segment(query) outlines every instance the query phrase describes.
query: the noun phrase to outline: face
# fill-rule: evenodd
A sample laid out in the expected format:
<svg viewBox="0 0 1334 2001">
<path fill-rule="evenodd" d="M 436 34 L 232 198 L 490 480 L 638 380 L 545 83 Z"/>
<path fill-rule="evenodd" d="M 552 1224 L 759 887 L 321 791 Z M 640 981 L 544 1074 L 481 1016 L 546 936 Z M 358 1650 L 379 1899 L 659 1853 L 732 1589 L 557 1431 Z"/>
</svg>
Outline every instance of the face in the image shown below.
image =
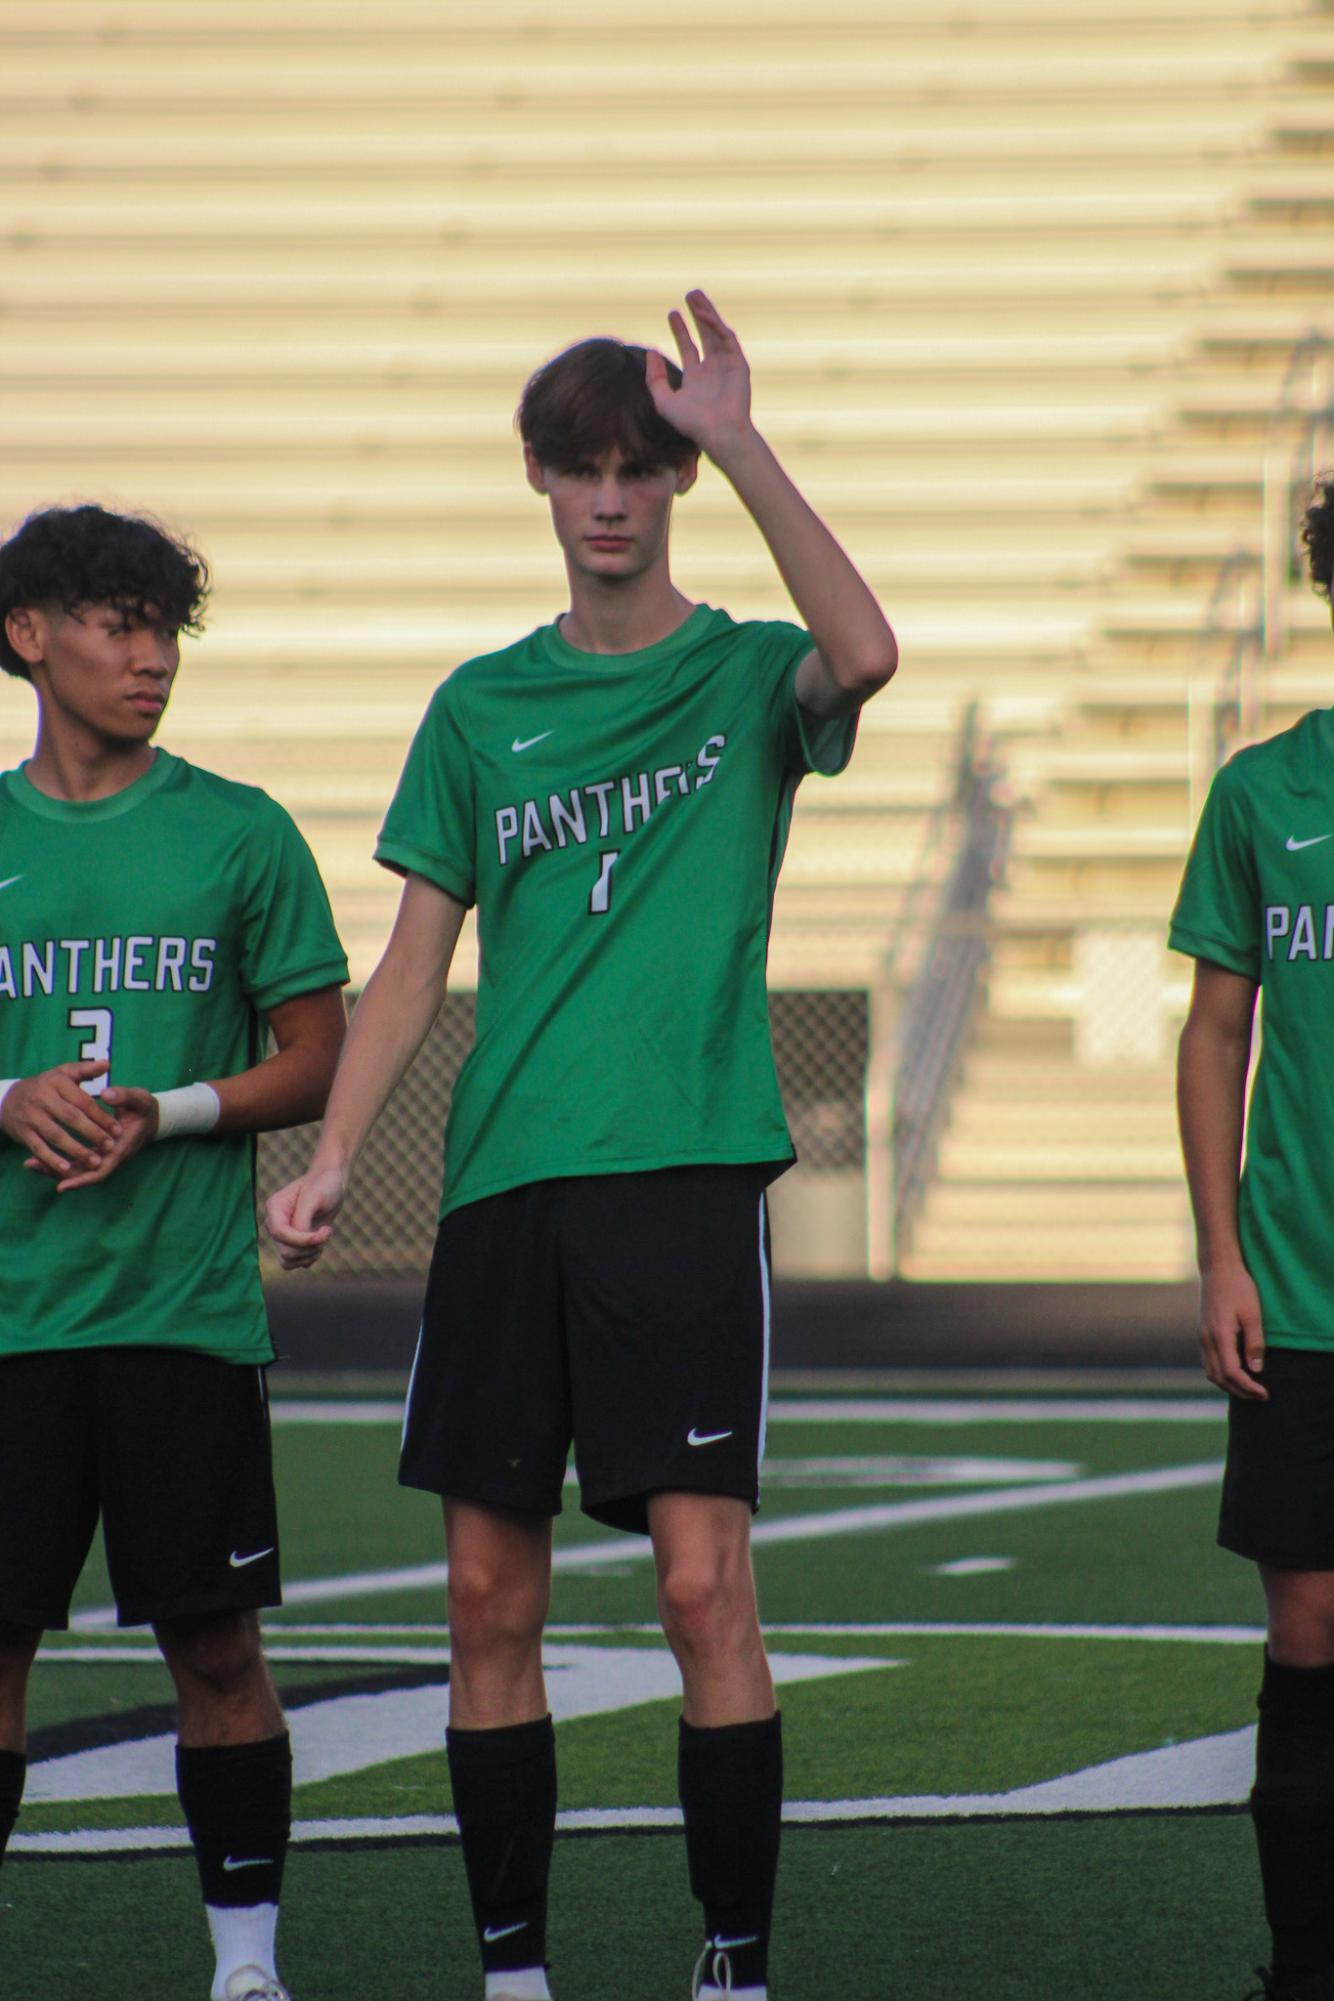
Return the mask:
<svg viewBox="0 0 1334 2001">
<path fill-rule="evenodd" d="M 14 612 L 7 623 L 10 642 L 25 662 L 47 719 L 75 724 L 106 743 L 127 746 L 150 741 L 165 708 L 179 662 L 179 635 L 151 614 L 141 617 L 107 604 L 82 606 L 70 612 L 29 609 Z"/>
<path fill-rule="evenodd" d="M 665 559 L 673 498 L 692 487 L 698 471 L 695 459 L 680 467 L 627 456 L 616 446 L 597 462 L 562 471 L 541 465 L 525 447 L 525 465 L 530 485 L 549 500 L 555 533 L 571 569 L 610 582 L 637 579 Z"/>
</svg>

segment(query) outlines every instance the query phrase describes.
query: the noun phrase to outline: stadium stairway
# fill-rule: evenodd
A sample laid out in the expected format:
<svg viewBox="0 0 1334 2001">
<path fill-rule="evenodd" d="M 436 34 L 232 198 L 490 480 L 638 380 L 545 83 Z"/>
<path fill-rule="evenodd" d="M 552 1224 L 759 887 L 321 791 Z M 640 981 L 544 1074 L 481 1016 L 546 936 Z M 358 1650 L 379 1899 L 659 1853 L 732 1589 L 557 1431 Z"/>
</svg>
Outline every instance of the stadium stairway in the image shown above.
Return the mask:
<svg viewBox="0 0 1334 2001">
<path fill-rule="evenodd" d="M 509 417 L 525 374 L 550 351 L 594 328 L 654 341 L 689 283 L 712 290 L 752 354 L 759 419 L 883 594 L 904 645 L 901 682 L 867 712 L 850 774 L 803 787 L 775 917 L 771 971 L 780 987 L 869 987 L 918 870 L 966 705 L 980 699 L 1020 809 L 989 991 L 904 1266 L 912 1275 L 1175 1276 L 1187 1241 L 1164 1102 L 1167 1030 L 1182 1001 L 1180 971 L 1149 979 L 1159 1053 L 1109 1073 L 1088 1062 L 1086 931 L 1160 934 L 1189 828 L 1188 702 L 1212 565 L 1256 532 L 1259 444 L 1294 343 L 1327 312 L 1334 128 L 1330 12 L 1285 0 L 957 0 L 844 0 L 823 19 L 793 0 L 621 10 L 613 37 L 589 0 L 499 0 L 486 10 L 389 0 L 371 15 L 340 0 L 233 0 L 208 11 L 158 0 L 7 0 L 3 24 L 10 106 L 0 136 L 0 236 L 6 247 L 0 354 L 0 518 L 80 496 L 150 509 L 197 534 L 218 575 L 207 643 L 190 649 L 163 741 L 284 798 L 316 847 L 361 981 L 388 933 L 395 887 L 368 859 L 375 828 L 429 690 L 457 661 L 550 617 L 563 599 L 542 507 L 523 487 Z M 757 536 L 723 481 L 708 469 L 678 516 L 677 571 L 692 591 L 741 615 L 784 616 L 788 607 Z M 1319 673 L 1318 610 L 1293 593 L 1291 673 Z M 5 761 L 28 748 L 31 713 L 17 688 L 0 705 Z"/>
</svg>

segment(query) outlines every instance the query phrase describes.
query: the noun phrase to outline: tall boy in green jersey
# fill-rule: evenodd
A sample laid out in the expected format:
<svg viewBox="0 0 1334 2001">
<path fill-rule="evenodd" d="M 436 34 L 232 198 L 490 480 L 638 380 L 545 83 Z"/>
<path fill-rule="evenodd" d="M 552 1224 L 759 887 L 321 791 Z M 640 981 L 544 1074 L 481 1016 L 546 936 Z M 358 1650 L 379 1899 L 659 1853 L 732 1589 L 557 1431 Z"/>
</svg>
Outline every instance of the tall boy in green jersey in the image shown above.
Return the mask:
<svg viewBox="0 0 1334 2001">
<path fill-rule="evenodd" d="M 289 1265 L 312 1263 L 328 1236 L 354 1156 L 437 1011 L 466 906 L 477 905 L 481 955 L 476 1043 L 457 1084 L 449 1121 L 442 1216 L 407 1409 L 401 1479 L 442 1495 L 450 1566 L 451 1683 L 448 1758 L 489 2001 L 544 2001 L 546 1889 L 556 1803 L 555 1746 L 540 1663 L 555 1516 L 571 1437 L 586 1512 L 652 1538 L 663 1624 L 684 1678 L 678 1766 L 691 1882 L 706 1921 L 695 1991 L 763 2001 L 782 1794 L 779 1724 L 757 1617 L 748 1539 L 763 1439 L 768 1310 L 764 1186 L 792 1158 L 769 1046 L 764 966 L 772 899 L 796 784 L 805 771 L 838 772 L 850 754 L 857 710 L 894 672 L 895 641 L 867 585 L 783 473 L 749 420 L 749 371 L 735 336 L 698 291 L 688 297 L 701 346 L 673 312 L 682 370 L 657 353 L 597 339 L 561 354 L 530 381 L 518 414 L 529 483 L 548 499 L 569 582 L 571 608 L 551 626 L 455 672 L 430 703 L 380 839 L 378 859 L 407 878 L 393 938 L 357 1010 L 310 1172 L 271 1200 L 268 1221 Z M 725 472 L 766 538 L 805 625 L 741 623 L 682 596 L 670 581 L 667 542 L 671 502 L 694 482 L 701 449 Z"/>
<path fill-rule="evenodd" d="M 255 1258 L 254 1133 L 319 1115 L 342 1041 L 345 963 L 314 862 L 290 818 L 262 792 L 209 774 L 151 744 L 179 663 L 178 631 L 197 628 L 208 579 L 196 554 L 152 523 L 90 506 L 37 513 L 0 549 L 0 665 L 31 682 L 39 709 L 34 756 L 0 780 L 0 1261 L 9 1278 L 0 1296 L 0 1850 L 10 1836 L 25 1782 L 25 1701 L 29 1671 L 44 1628 L 62 1627 L 100 1512 L 120 1623 L 152 1622 L 178 1695 L 178 1789 L 196 1854 L 215 1951 L 213 2001 L 286 2001 L 273 1961 L 276 1913 L 290 1820 L 291 1757 L 281 1711 L 262 1655 L 256 1607 L 280 1602 L 265 1376 L 272 1355 Z M 277 1049 L 264 1057 L 266 1021 Z"/>
<path fill-rule="evenodd" d="M 1201 1340 L 1206 1373 L 1231 1399 L 1219 1541 L 1258 1564 L 1268 1611 L 1252 1810 L 1274 1961 L 1261 1975 L 1266 1994 L 1287 2001 L 1334 1997 L 1334 1197 L 1334 711 L 1323 709 L 1272 739 L 1239 751 L 1217 774 L 1204 809 L 1172 922 L 1171 943 L 1197 960 L 1192 1001 L 1180 1048 L 1179 1103 L 1183 1143 L 1197 1227 L 1201 1281 Z M 1305 532 L 1313 583 L 1328 598 L 1334 576 L 1334 483 L 1325 481 L 1307 514 Z M 1263 1043 L 1254 1078 L 1242 1171 L 1242 1137 L 1255 1001 L 1264 994 Z"/>
</svg>

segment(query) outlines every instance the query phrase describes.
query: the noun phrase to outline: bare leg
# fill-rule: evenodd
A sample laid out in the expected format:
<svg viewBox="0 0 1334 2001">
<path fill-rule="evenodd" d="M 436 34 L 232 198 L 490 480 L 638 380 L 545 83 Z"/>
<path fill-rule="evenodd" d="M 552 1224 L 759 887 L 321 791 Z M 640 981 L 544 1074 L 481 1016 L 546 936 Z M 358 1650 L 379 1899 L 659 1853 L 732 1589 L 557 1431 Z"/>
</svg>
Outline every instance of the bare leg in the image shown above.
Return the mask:
<svg viewBox="0 0 1334 2001">
<path fill-rule="evenodd" d="M 0 1751 L 22 1754 L 26 1747 L 26 1698 L 31 1667 L 42 1638 L 42 1630 L 0 1622 Z"/>
<path fill-rule="evenodd" d="M 658 1580 L 658 1601 L 664 1632 L 682 1672 L 685 1720 L 696 1727 L 716 1727 L 771 1718 L 775 1708 L 774 1691 L 761 1636 L 750 1555 L 750 1507 L 734 1498 L 684 1493 L 663 1493 L 649 1498 L 648 1509 Z"/>
<path fill-rule="evenodd" d="M 446 1498 L 444 1512 L 449 1569 L 448 1600 L 451 1645 L 450 1720 L 452 1728 L 488 1729 L 534 1721 L 548 1714 L 541 1658 L 541 1638 L 550 1598 L 551 1528 L 550 1519 L 509 1514 Z"/>
</svg>

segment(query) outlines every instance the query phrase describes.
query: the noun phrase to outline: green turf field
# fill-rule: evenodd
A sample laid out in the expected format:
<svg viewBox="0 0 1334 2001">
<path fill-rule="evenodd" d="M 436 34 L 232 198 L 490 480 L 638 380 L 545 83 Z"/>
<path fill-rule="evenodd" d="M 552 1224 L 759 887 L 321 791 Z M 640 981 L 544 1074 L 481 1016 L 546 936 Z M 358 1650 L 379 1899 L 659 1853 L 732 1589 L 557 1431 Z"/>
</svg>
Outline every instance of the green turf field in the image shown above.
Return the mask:
<svg viewBox="0 0 1334 2001">
<path fill-rule="evenodd" d="M 1078 1997 L 1241 1997 L 1266 1949 L 1245 1815 L 1261 1613 L 1252 1571 L 1212 1546 L 1223 1408 L 1208 1398 L 1075 1399 L 776 1400 L 755 1560 L 785 1723 L 789 1805 L 771 1990 L 776 2001 Z M 472 2001 L 481 1993 L 441 1751 L 448 1653 L 436 1508 L 394 1485 L 398 1414 L 384 1405 L 276 1405 L 288 1604 L 268 1622 L 271 1658 L 292 1720 L 298 1782 L 280 1961 L 298 2001 Z M 75 1629 L 48 1641 L 33 1682 L 30 1794 L 0 1882 L 0 1995 L 40 1992 L 44 2001 L 141 2001 L 146 1993 L 206 1997 L 210 1955 L 172 1785 L 170 1689 L 145 1634 L 115 1630 L 98 1565 L 83 1580 Z M 553 1880 L 552 1981 L 558 2001 L 684 2001 L 698 1938 L 674 1807 L 675 1675 L 653 1627 L 652 1571 L 642 1544 L 583 1521 L 571 1504 L 559 1527 L 548 1669 L 561 1763 L 561 1831 Z"/>
</svg>

